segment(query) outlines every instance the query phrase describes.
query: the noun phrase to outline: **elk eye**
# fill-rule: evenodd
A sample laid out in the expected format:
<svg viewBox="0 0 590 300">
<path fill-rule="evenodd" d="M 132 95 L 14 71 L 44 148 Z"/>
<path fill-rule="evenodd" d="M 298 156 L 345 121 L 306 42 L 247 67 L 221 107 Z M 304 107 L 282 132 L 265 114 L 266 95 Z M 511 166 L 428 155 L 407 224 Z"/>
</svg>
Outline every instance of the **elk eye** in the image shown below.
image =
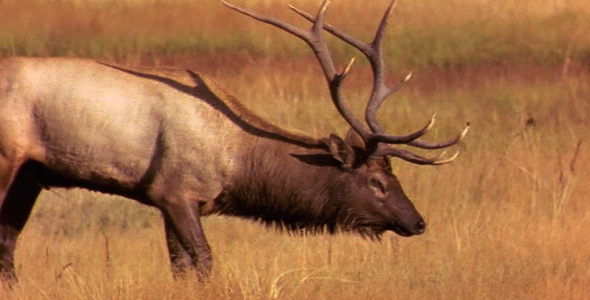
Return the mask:
<svg viewBox="0 0 590 300">
<path fill-rule="evenodd" d="M 374 191 L 382 196 L 386 194 L 386 192 L 384 184 L 379 180 L 375 178 L 371 178 L 370 181 L 370 185 L 371 187 Z"/>
</svg>

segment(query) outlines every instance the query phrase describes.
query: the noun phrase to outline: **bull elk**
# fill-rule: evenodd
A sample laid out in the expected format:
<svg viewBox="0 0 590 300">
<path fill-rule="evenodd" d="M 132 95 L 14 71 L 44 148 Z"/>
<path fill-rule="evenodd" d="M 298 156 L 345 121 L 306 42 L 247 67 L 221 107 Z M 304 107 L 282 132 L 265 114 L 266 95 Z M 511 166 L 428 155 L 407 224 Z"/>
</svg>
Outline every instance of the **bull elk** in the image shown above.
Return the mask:
<svg viewBox="0 0 590 300">
<path fill-rule="evenodd" d="M 216 213 L 252 219 L 290 230 L 349 231 L 376 239 L 388 229 L 402 236 L 423 234 L 426 224 L 404 192 L 397 178 L 391 172 L 389 157 L 397 157 L 415 164 L 440 165 L 451 161 L 457 156 L 426 158 L 392 145 L 401 144 L 428 149 L 444 148 L 458 143 L 467 132 L 468 126 L 455 138 L 442 142 L 428 142 L 420 139 L 433 125 L 434 115 L 425 127 L 411 134 L 398 136 L 385 133 L 377 120 L 376 113 L 383 101 L 402 86 L 410 76 L 392 87 L 386 85 L 382 48 L 384 31 L 395 2 L 390 3 L 371 43 L 364 43 L 325 22 L 329 1 L 325 0 L 315 17 L 291 7 L 297 13 L 312 22 L 311 30 L 306 30 L 222 1 L 228 7 L 255 19 L 275 26 L 305 41 L 312 49 L 323 70 L 333 103 L 351 128 L 344 139 L 334 134 L 318 139 L 286 131 L 255 115 L 208 77 L 188 70 L 120 66 L 91 60 L 68 58 L 7 58 L 0 60 L 0 274 L 4 280 L 16 281 L 13 257 L 16 241 L 42 188 L 75 187 L 123 196 L 157 208 L 162 212 L 170 260 L 175 275 L 194 268 L 202 280 L 208 276 L 212 267 L 211 249 L 203 232 L 200 217 Z M 358 119 L 343 100 L 339 89 L 351 68 L 352 62 L 341 72 L 337 72 L 323 34 L 324 30 L 361 51 L 369 60 L 374 75 L 372 91 L 365 113 L 366 123 Z"/>
</svg>

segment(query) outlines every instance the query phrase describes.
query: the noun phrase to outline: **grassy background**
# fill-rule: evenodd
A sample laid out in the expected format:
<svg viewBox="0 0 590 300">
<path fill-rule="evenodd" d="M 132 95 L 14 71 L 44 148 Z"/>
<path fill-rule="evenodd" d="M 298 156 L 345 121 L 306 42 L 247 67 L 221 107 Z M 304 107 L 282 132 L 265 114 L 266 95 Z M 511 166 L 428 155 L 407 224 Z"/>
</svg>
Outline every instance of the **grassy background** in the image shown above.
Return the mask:
<svg viewBox="0 0 590 300">
<path fill-rule="evenodd" d="M 288 236 L 236 218 L 210 217 L 203 221 L 216 258 L 212 282 L 204 286 L 188 280 L 173 281 L 169 269 L 159 212 L 124 199 L 76 190 L 44 192 L 17 247 L 17 266 L 21 282 L 14 290 L 0 289 L 1 299 L 586 299 L 590 298 L 590 239 L 586 231 L 590 226 L 589 175 L 590 49 L 590 38 L 583 32 L 590 24 L 590 3 L 561 0 L 488 1 L 484 0 L 405 1 L 400 2 L 388 37 L 387 52 L 393 81 L 414 70 L 413 80 L 381 109 L 381 117 L 388 132 L 403 133 L 422 125 L 435 110 L 438 122 L 427 139 L 448 138 L 470 120 L 473 127 L 465 141 L 456 148 L 462 152 L 455 163 L 439 167 L 422 167 L 395 161 L 394 171 L 430 225 L 426 235 L 407 239 L 390 234 L 379 244 L 348 235 L 326 236 Z M 0 55 L 86 56 L 129 64 L 186 66 L 212 75 L 247 105 L 275 123 L 319 136 L 332 132 L 345 133 L 347 126 L 331 105 L 319 71 L 304 45 L 281 33 L 229 12 L 215 1 L 26 1 L 4 0 L 0 2 Z M 385 1 L 334 1 L 330 22 L 368 40 L 385 6 Z M 369 71 L 364 63 L 356 65 L 345 88 L 348 101 L 360 113 L 368 92 Z M 238 2 L 302 25 L 284 6 L 269 1 L 246 0 Z M 343 62 L 356 53 L 334 40 L 334 52 Z M 318 1 L 292 1 L 297 6 L 312 12 Z"/>
<path fill-rule="evenodd" d="M 305 47 L 283 34 L 230 12 L 217 1 L 158 0 L 94 1 L 58 0 L 5 0 L 0 3 L 0 55 L 40 55 L 85 56 L 122 60 L 132 56 L 140 56 L 146 59 L 172 55 L 185 55 L 189 56 L 225 52 L 246 52 L 267 57 L 289 57 L 307 54 Z M 590 60 L 590 37 L 584 32 L 590 25 L 590 5 L 582 1 L 568 0 L 553 0 L 549 1 L 527 0 L 520 1 L 458 0 L 446 1 L 443 5 L 433 0 L 403 1 L 397 10 L 387 49 L 394 65 L 413 68 L 462 66 L 477 63 L 536 63 L 543 64 L 561 62 L 568 56 L 586 62 Z M 363 38 L 369 39 L 387 1 L 358 2 L 346 0 L 332 6 L 330 22 Z M 286 6 L 263 0 L 248 0 L 240 2 L 260 11 L 303 24 Z M 313 12 L 317 1 L 295 0 L 288 3 Z M 337 43 L 334 50 L 341 54 L 349 54 L 351 50 Z"/>
</svg>

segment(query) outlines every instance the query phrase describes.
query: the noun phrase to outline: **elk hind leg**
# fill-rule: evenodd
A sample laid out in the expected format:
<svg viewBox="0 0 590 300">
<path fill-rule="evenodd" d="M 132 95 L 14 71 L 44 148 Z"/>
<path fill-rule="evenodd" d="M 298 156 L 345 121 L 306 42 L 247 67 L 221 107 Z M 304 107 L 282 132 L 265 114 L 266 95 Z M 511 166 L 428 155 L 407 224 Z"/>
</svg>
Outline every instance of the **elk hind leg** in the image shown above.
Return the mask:
<svg viewBox="0 0 590 300">
<path fill-rule="evenodd" d="M 2 184 L 0 188 L 3 198 L 0 198 L 0 279 L 4 281 L 11 282 L 16 281 L 16 276 L 14 264 L 14 252 L 17 240 L 25 225 L 28 220 L 34 204 L 41 190 L 41 188 L 36 178 L 36 173 L 31 163 L 25 163 L 18 169 L 7 169 L 1 170 L 2 174 L 0 180 Z"/>
</svg>

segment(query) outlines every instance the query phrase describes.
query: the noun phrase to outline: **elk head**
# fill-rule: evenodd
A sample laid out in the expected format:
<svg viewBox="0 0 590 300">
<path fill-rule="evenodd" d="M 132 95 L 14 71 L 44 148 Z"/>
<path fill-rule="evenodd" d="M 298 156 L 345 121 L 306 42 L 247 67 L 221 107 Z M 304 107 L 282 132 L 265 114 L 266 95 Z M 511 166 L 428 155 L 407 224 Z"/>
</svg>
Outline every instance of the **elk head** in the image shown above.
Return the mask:
<svg viewBox="0 0 590 300">
<path fill-rule="evenodd" d="M 426 226 L 424 221 L 404 192 L 399 182 L 391 170 L 389 157 L 397 157 L 414 164 L 429 165 L 438 165 L 447 163 L 455 159 L 458 153 L 446 158 L 444 152 L 435 157 L 427 158 L 391 145 L 401 144 L 424 149 L 438 149 L 448 147 L 457 143 L 464 137 L 468 130 L 469 124 L 453 139 L 442 142 L 430 142 L 419 139 L 432 127 L 435 119 L 434 113 L 424 128 L 410 134 L 398 136 L 385 133 L 376 117 L 377 111 L 385 99 L 402 87 L 410 79 L 410 74 L 396 85 L 388 86 L 385 81 L 385 70 L 382 48 L 382 40 L 387 23 L 396 2 L 392 1 L 382 19 L 372 42 L 365 43 L 334 27 L 325 23 L 329 0 L 324 1 L 315 17 L 291 6 L 289 8 L 314 24 L 308 31 L 279 20 L 221 1 L 228 7 L 252 18 L 279 28 L 305 41 L 312 49 L 322 69 L 327 81 L 332 101 L 343 118 L 350 124 L 351 128 L 345 139 L 332 134 L 325 142 L 333 158 L 339 162 L 341 171 L 338 180 L 341 184 L 335 197 L 340 197 L 347 211 L 341 213 L 340 222 L 345 229 L 357 231 L 364 235 L 379 236 L 383 231 L 391 230 L 402 236 L 409 236 L 423 233 Z M 341 72 L 337 72 L 323 34 L 324 30 L 359 50 L 369 60 L 373 75 L 372 91 L 365 112 L 365 124 L 357 118 L 341 96 L 340 88 L 355 61 L 353 58 Z"/>
</svg>

